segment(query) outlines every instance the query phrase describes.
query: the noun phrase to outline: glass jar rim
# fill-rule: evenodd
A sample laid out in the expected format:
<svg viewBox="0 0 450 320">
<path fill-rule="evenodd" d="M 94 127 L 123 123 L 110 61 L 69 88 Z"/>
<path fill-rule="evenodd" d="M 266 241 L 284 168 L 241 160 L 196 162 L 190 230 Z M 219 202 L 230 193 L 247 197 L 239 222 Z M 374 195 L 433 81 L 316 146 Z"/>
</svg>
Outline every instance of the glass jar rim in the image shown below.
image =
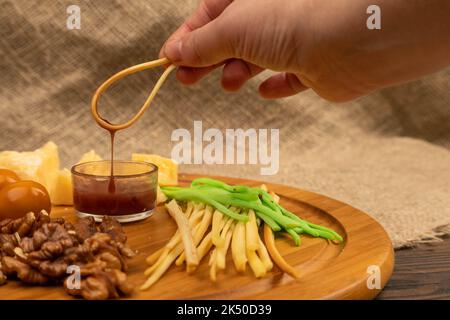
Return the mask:
<svg viewBox="0 0 450 320">
<path fill-rule="evenodd" d="M 119 160 L 114 160 L 112 164 L 120 164 L 141 165 L 146 166 L 150 170 L 140 173 L 134 174 L 118 175 L 114 174 L 114 178 L 120 178 L 118 179 L 129 178 L 133 178 L 145 176 L 153 173 L 158 172 L 158 167 L 154 164 L 149 162 L 141 161 Z M 93 174 L 81 172 L 77 170 L 84 166 L 105 163 L 111 164 L 111 160 L 97 160 L 95 161 L 90 161 L 77 164 L 73 165 L 71 169 L 71 173 L 72 175 L 88 177 L 95 178 L 108 178 L 110 177 L 109 173 L 108 175 Z"/>
</svg>

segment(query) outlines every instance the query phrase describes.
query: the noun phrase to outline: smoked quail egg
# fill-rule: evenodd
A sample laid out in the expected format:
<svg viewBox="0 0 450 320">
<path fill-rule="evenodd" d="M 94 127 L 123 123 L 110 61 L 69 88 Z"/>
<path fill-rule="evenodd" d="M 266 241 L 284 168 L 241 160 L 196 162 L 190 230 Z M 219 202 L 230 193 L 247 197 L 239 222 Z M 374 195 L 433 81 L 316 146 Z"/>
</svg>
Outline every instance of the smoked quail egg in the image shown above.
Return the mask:
<svg viewBox="0 0 450 320">
<path fill-rule="evenodd" d="M 33 181 L 20 181 L 8 184 L 1 189 L 0 190 L 0 220 L 8 218 L 13 219 L 21 218 L 29 212 L 37 213 L 43 210 L 50 212 L 51 208 L 51 204 L 49 195 L 45 187 L 38 183 Z"/>
</svg>

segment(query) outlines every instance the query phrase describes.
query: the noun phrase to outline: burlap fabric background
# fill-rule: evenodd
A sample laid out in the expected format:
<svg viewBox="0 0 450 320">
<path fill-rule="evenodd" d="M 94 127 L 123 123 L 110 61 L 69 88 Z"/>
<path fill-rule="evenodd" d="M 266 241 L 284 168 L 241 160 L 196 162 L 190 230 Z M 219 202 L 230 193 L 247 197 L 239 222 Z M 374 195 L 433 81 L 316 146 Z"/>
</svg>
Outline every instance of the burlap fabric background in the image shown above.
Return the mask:
<svg viewBox="0 0 450 320">
<path fill-rule="evenodd" d="M 252 81 L 238 94 L 227 94 L 219 89 L 217 72 L 195 86 L 187 88 L 180 85 L 172 76 L 160 92 L 152 108 L 138 124 L 118 136 L 117 153 L 119 158 L 128 158 L 131 152 L 150 152 L 169 156 L 173 145 L 170 139 L 173 128 L 192 128 L 194 120 L 202 120 L 204 128 L 280 128 L 280 173 L 274 176 L 260 177 L 258 166 L 183 166 L 181 171 L 221 174 L 274 181 L 316 191 L 349 203 L 373 215 L 388 231 L 396 247 L 432 240 L 446 232 L 442 226 L 450 224 L 450 69 L 422 80 L 399 87 L 388 89 L 351 103 L 335 105 L 322 100 L 311 92 L 280 101 L 263 101 L 256 93 L 258 80 Z M 89 112 L 89 102 L 94 89 L 111 74 L 125 67 L 156 58 L 161 45 L 168 36 L 196 6 L 197 0 L 76 1 L 82 9 L 81 30 L 66 30 L 66 9 L 73 1 L 0 0 L 0 149 L 26 150 L 38 147 L 48 140 L 53 140 L 60 146 L 63 163 L 69 165 L 83 153 L 93 148 L 107 158 L 109 149 L 107 134 L 95 125 Z M 125 119 L 140 105 L 159 74 L 154 71 L 129 78 L 114 88 L 102 99 L 102 108 L 107 116 Z"/>
</svg>

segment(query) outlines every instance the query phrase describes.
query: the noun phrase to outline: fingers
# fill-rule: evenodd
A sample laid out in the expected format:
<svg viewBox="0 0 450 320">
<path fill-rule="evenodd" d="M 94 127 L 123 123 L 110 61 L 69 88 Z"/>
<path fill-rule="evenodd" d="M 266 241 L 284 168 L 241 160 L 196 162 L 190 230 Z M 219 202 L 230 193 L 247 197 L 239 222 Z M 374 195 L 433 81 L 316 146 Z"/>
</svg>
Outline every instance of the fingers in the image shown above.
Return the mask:
<svg viewBox="0 0 450 320">
<path fill-rule="evenodd" d="M 213 70 L 221 65 L 222 64 L 218 64 L 213 66 L 200 68 L 186 67 L 179 67 L 177 71 L 177 78 L 182 84 L 186 85 L 190 85 L 195 83 L 208 74 Z"/>
<path fill-rule="evenodd" d="M 164 54 L 166 44 L 171 41 L 178 39 L 183 35 L 191 31 L 185 22 L 184 24 L 179 27 L 165 42 L 161 48 L 159 54 L 159 58 L 161 58 L 165 57 L 165 52 Z"/>
<path fill-rule="evenodd" d="M 165 56 L 175 64 L 180 65 L 194 67 L 207 67 L 221 62 L 233 56 L 233 49 L 228 38 L 230 36 L 227 31 L 227 26 L 219 18 L 210 22 L 202 27 L 185 34 L 179 39 L 172 40 L 166 43 L 164 50 Z"/>
<path fill-rule="evenodd" d="M 240 89 L 245 83 L 247 81 L 258 74 L 264 70 L 264 69 L 253 64 L 244 61 L 239 59 L 230 59 L 225 65 L 223 69 L 222 79 L 221 81 L 224 89 L 230 91 L 236 91 Z"/>
<path fill-rule="evenodd" d="M 264 70 L 264 69 L 250 63 L 237 59 L 230 59 L 225 64 L 221 63 L 208 67 L 194 68 L 196 67 L 186 67 L 182 66 L 177 69 L 177 77 L 180 82 L 186 85 L 190 85 L 195 83 L 215 69 L 223 65 L 224 65 L 222 77 L 222 85 L 225 90 L 232 91 L 236 91 L 240 89 L 244 83 L 259 73 Z"/>
<path fill-rule="evenodd" d="M 295 74 L 289 73 L 279 73 L 267 79 L 260 85 L 259 90 L 260 94 L 263 98 L 270 99 L 274 99 L 286 97 L 294 95 L 309 88 L 303 85 Z"/>
<path fill-rule="evenodd" d="M 264 70 L 264 69 L 252 64 L 239 59 L 231 59 L 226 62 L 223 69 L 222 80 L 222 85 L 225 90 L 232 91 L 238 91 L 245 83 L 247 81 Z M 209 67 L 196 68 L 190 67 L 179 67 L 177 73 L 178 80 L 185 85 L 190 85 L 197 82 L 216 68 L 220 67 L 224 63 L 220 63 Z"/>
<path fill-rule="evenodd" d="M 181 38 L 184 35 L 190 32 L 203 26 L 217 18 L 233 0 L 203 0 L 199 6 L 185 22 L 174 32 L 164 44 L 160 51 L 159 57 L 164 56 L 165 48 L 166 44 Z"/>
</svg>

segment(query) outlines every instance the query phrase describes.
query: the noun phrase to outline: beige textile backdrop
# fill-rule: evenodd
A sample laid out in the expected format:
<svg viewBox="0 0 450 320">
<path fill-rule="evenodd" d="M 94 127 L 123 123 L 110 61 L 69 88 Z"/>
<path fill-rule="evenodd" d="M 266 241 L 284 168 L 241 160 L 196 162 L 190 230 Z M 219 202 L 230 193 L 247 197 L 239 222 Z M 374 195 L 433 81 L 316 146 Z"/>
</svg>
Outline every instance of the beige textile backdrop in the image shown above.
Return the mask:
<svg viewBox="0 0 450 320">
<path fill-rule="evenodd" d="M 418 81 L 385 90 L 354 102 L 337 105 L 324 101 L 311 92 L 278 101 L 264 101 L 257 96 L 258 79 L 253 80 L 238 94 L 225 93 L 219 87 L 219 72 L 214 74 L 193 87 L 182 87 L 172 75 L 160 92 L 151 109 L 137 125 L 118 135 L 117 154 L 119 158 L 128 158 L 131 152 L 150 152 L 169 156 L 173 145 L 170 139 L 172 131 L 177 128 L 192 129 L 194 120 L 202 120 L 204 128 L 280 128 L 280 171 L 276 176 L 259 176 L 259 166 L 249 165 L 223 166 L 182 166 L 182 171 L 218 174 L 268 180 L 308 189 L 334 197 L 368 212 L 385 227 L 396 247 L 407 246 L 420 241 L 437 241 L 450 222 L 450 69 Z M 69 167 L 84 152 L 94 149 L 107 158 L 109 147 L 107 134 L 95 125 L 89 112 L 89 102 L 94 89 L 111 74 L 123 68 L 156 58 L 160 47 L 168 36 L 196 6 L 196 0 L 104 0 L 100 1 L 0 0 L 0 149 L 30 150 L 38 147 L 50 139 L 59 145 L 63 163 Z M 124 119 L 130 116 L 142 102 L 159 75 L 159 71 L 150 71 L 129 78 L 108 91 L 101 103 L 102 112 L 109 118 Z M 80 30 L 66 30 L 67 5 L 80 4 L 82 17 Z"/>
</svg>

